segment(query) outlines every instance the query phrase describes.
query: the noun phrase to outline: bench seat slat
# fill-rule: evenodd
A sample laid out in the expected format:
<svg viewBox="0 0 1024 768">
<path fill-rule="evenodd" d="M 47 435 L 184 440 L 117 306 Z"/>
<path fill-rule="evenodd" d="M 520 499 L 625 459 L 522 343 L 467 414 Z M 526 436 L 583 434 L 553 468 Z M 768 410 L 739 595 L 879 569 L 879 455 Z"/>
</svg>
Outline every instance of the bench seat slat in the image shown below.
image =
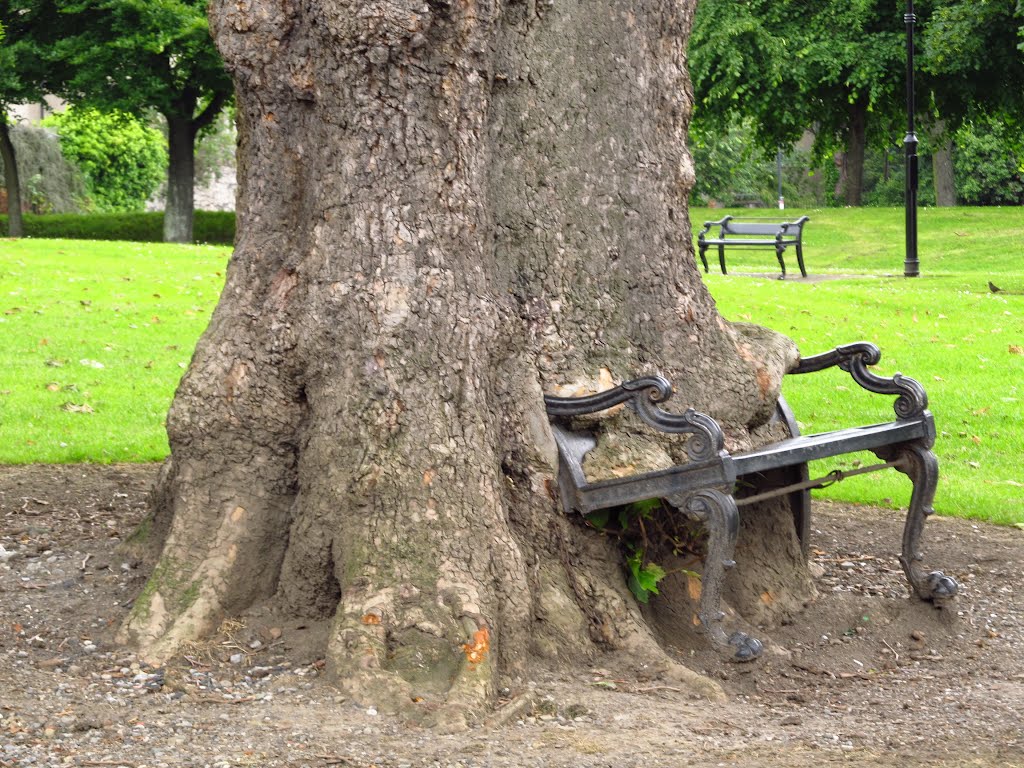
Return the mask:
<svg viewBox="0 0 1024 768">
<path fill-rule="evenodd" d="M 857 451 L 868 450 L 902 442 L 929 438 L 932 430 L 930 418 L 890 422 L 789 438 L 746 453 L 734 454 L 732 458 L 738 476 L 780 467 L 801 464 L 814 460 L 832 457 Z"/>
<path fill-rule="evenodd" d="M 708 244 L 715 245 L 721 244 L 733 246 L 740 245 L 750 245 L 763 246 L 768 245 L 772 246 L 779 242 L 786 244 L 796 244 L 796 239 L 783 236 L 780 240 L 772 239 L 759 239 L 761 240 L 731 238 L 723 239 L 706 239 L 704 242 Z"/>
</svg>

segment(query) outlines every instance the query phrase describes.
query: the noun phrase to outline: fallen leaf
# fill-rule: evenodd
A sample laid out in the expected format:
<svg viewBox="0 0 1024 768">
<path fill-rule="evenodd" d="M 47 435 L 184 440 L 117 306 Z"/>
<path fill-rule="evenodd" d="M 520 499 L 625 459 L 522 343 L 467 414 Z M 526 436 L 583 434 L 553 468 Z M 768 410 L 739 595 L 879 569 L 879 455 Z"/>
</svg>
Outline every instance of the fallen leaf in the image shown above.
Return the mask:
<svg viewBox="0 0 1024 768">
<path fill-rule="evenodd" d="M 88 413 L 90 414 L 94 412 L 93 408 L 87 404 L 82 404 L 80 405 L 69 402 L 62 405 L 62 410 L 72 413 Z"/>
<path fill-rule="evenodd" d="M 695 601 L 700 599 L 702 591 L 701 580 L 687 573 L 686 577 L 687 581 L 687 591 L 690 598 Z"/>
<path fill-rule="evenodd" d="M 1017 345 L 1009 345 L 1008 351 L 1011 354 L 1019 355 L 1024 354 L 1024 347 Z"/>
</svg>

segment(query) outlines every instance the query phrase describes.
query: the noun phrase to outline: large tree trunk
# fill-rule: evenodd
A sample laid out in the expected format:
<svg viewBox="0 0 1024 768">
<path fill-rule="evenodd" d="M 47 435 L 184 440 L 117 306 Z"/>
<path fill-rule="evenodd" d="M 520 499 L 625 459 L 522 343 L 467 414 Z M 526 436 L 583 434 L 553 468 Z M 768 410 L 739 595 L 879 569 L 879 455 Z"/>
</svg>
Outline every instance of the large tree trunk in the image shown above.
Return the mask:
<svg viewBox="0 0 1024 768">
<path fill-rule="evenodd" d="M 193 238 L 195 141 L 197 130 L 189 109 L 187 116 L 171 114 L 166 115 L 168 134 L 168 174 L 167 193 L 164 216 L 164 242 L 191 243 Z"/>
<path fill-rule="evenodd" d="M 556 454 L 541 396 L 657 371 L 675 381 L 678 400 L 722 419 L 734 447 L 758 441 L 775 407 L 782 371 L 797 355 L 788 339 L 732 327 L 719 317 L 695 267 L 686 203 L 694 172 L 684 144 L 692 92 L 683 66 L 694 1 L 450 4 L 320 2 L 312 5 L 216 0 L 211 10 L 215 37 L 237 81 L 240 130 L 238 238 L 223 297 L 175 398 L 167 423 L 173 451 L 156 493 L 150 536 L 160 560 L 123 631 L 151 657 L 165 657 L 227 616 L 254 609 L 292 611 L 333 621 L 326 651 L 331 672 L 355 700 L 436 720 L 472 721 L 499 686 L 541 659 L 583 660 L 603 651 L 658 666 L 712 693 L 715 687 L 668 660 L 657 639 L 692 621 L 684 589 L 667 590 L 642 613 L 625 586 L 616 542 L 563 515 L 556 502 Z M 770 566 L 732 581 L 732 601 L 746 610 L 766 590 L 800 596 L 807 586 L 791 521 L 776 508 L 747 518 L 751 568 L 761 547 Z"/>
<path fill-rule="evenodd" d="M 21 204 L 21 191 L 20 180 L 16 162 L 16 154 L 5 115 L 0 112 L 0 159 L 2 159 L 7 197 L 8 221 L 7 236 L 13 238 L 22 237 L 24 234 Z"/>
</svg>

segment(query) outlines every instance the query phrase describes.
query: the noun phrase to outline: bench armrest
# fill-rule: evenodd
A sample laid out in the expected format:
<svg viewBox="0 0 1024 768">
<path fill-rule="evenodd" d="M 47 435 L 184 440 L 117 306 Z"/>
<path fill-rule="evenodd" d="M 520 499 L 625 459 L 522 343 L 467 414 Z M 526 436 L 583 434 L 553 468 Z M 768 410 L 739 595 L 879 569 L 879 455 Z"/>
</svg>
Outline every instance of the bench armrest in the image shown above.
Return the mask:
<svg viewBox="0 0 1024 768">
<path fill-rule="evenodd" d="M 580 416 L 599 412 L 625 402 L 649 426 L 666 433 L 691 435 L 686 444 L 686 451 L 691 461 L 706 461 L 717 457 L 724 448 L 724 433 L 714 418 L 690 408 L 681 414 L 670 413 L 661 409 L 658 405 L 667 401 L 672 395 L 672 385 L 661 376 L 648 376 L 626 382 L 612 389 L 593 395 L 576 398 L 559 397 L 546 395 L 543 400 L 549 417 L 565 417 Z"/>
<path fill-rule="evenodd" d="M 698 234 L 698 240 L 703 239 L 704 236 L 715 226 L 723 227 L 734 217 L 730 215 L 726 215 L 721 220 L 715 221 L 705 221 L 702 229 Z"/>
<path fill-rule="evenodd" d="M 894 410 L 898 419 L 909 419 L 923 416 L 928 406 L 927 395 L 922 385 L 915 380 L 897 373 L 891 378 L 880 377 L 868 370 L 868 366 L 877 364 L 882 356 L 878 347 L 869 342 L 858 342 L 846 345 L 842 345 L 828 352 L 801 359 L 800 364 L 789 373 L 804 374 L 838 366 L 842 370 L 847 371 L 858 385 L 872 393 L 897 395 Z"/>
</svg>

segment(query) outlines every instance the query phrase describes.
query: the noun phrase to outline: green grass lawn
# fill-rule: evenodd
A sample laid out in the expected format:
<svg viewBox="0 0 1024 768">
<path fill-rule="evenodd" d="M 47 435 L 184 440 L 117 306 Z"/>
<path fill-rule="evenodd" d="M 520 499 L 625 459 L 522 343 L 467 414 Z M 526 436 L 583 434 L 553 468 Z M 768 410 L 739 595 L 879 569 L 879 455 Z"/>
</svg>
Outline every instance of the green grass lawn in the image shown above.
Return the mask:
<svg viewBox="0 0 1024 768">
<path fill-rule="evenodd" d="M 714 263 L 705 280 L 725 317 L 771 327 L 793 338 L 804 354 L 814 354 L 847 342 L 866 340 L 876 343 L 884 355 L 877 371 L 885 376 L 900 371 L 924 384 L 937 425 L 941 479 L 935 505 L 938 512 L 1001 522 L 1024 522 L 1024 322 L 1024 209 L 923 209 L 919 214 L 921 278 L 901 278 L 904 258 L 903 211 L 888 209 L 786 211 L 786 215 L 810 214 L 805 236 L 805 259 L 809 273 L 860 276 L 813 283 L 744 277 L 741 273 L 775 273 L 778 267 L 771 250 L 727 250 L 728 277 L 720 275 Z M 783 391 L 805 431 L 819 431 L 892 419 L 892 398 L 865 393 L 841 370 L 789 378 Z M 910 482 L 895 472 L 852 478 L 817 494 L 850 501 L 903 506 L 909 499 Z M 815 476 L 852 462 L 875 463 L 873 455 L 811 466 Z M 720 211 L 694 210 L 694 222 L 720 218 Z M 994 295 L 987 287 L 990 280 L 1005 290 Z"/>
<path fill-rule="evenodd" d="M 58 240 L 0 240 L 0 463 L 153 461 L 163 458 L 168 451 L 164 420 L 173 392 L 192 355 L 196 340 L 207 324 L 221 289 L 229 248 L 138 243 Z"/>
<path fill-rule="evenodd" d="M 778 266 L 770 250 L 730 251 L 730 276 L 719 275 L 715 263 L 705 280 L 725 317 L 769 326 L 793 338 L 806 355 L 852 341 L 870 340 L 884 351 L 879 373 L 904 372 L 926 386 L 940 435 L 937 446 L 942 477 L 935 507 L 942 513 L 1005 522 L 1024 522 L 1024 421 L 1020 416 L 1024 379 L 1024 209 L 959 209 L 920 210 L 920 278 L 902 279 L 904 253 L 903 212 L 897 209 L 838 209 L 786 212 L 786 216 L 811 215 L 804 237 L 808 272 L 838 278 L 814 283 L 748 277 L 741 273 L 774 274 Z M 164 417 L 176 385 L 218 298 L 229 248 L 62 240 L 0 240 L 0 463 L 152 461 L 167 455 Z M 862 392 L 845 373 L 829 371 L 789 380 L 784 391 L 805 432 L 892 419 L 891 398 Z M 910 482 L 893 471 L 852 478 L 818 494 L 864 503 L 905 505 Z M 695 209 L 691 217 L 696 224 L 722 216 L 722 210 Z M 1006 290 L 990 294 L 989 279 Z M 812 466 L 815 476 L 836 465 Z"/>
</svg>

